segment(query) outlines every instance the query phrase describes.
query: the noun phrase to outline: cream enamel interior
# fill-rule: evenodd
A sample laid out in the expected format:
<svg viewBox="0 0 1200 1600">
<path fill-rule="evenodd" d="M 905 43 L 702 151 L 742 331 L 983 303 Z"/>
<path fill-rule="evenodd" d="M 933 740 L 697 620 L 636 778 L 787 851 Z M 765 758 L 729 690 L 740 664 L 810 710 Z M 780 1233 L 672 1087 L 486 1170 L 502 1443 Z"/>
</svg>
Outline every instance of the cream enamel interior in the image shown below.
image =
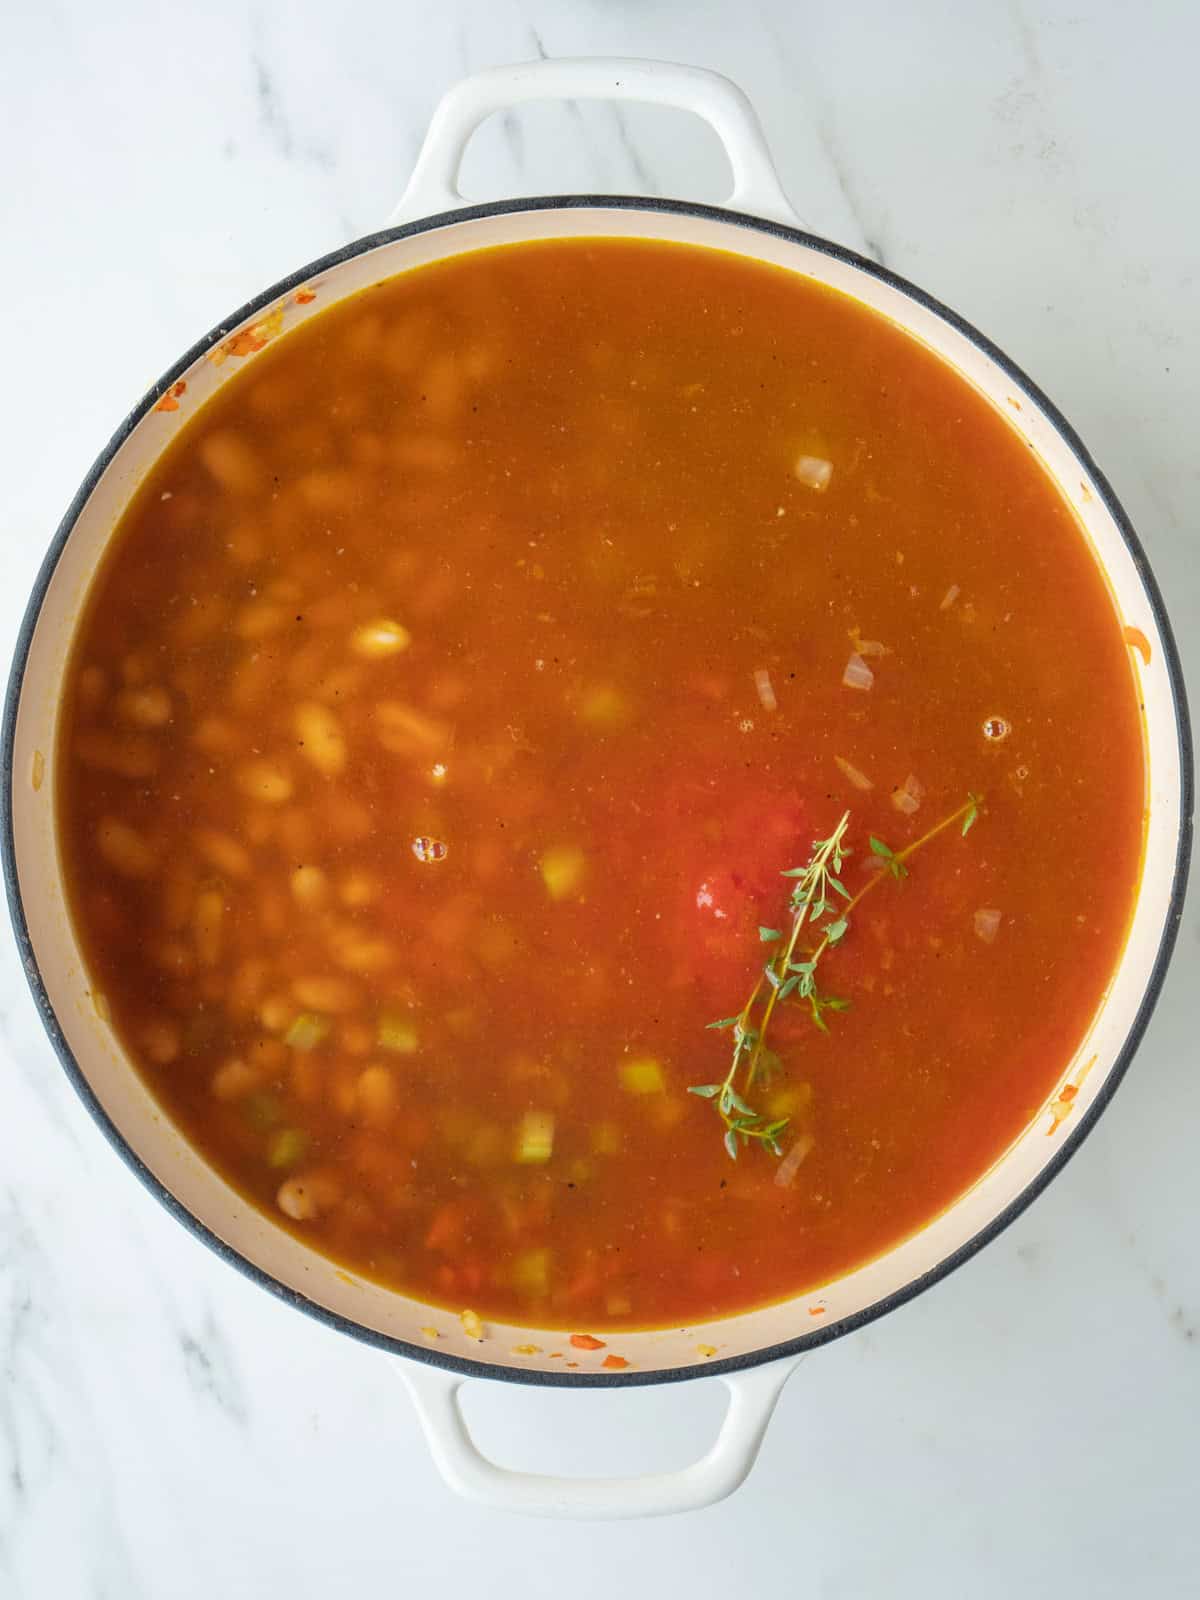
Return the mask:
<svg viewBox="0 0 1200 1600">
<path fill-rule="evenodd" d="M 706 1365 L 698 1346 L 714 1347 L 718 1360 L 768 1349 L 863 1311 L 926 1274 L 989 1225 L 1037 1176 L 1106 1083 L 1145 994 L 1168 916 L 1181 822 L 1178 709 L 1154 612 L 1135 562 L 1085 467 L 1032 397 L 969 339 L 931 310 L 857 266 L 798 242 L 711 216 L 600 205 L 496 213 L 458 220 L 376 246 L 311 279 L 318 298 L 308 307 L 288 303 L 287 325 L 381 279 L 454 253 L 521 240 L 602 235 L 672 240 L 733 251 L 814 278 L 850 295 L 911 331 L 986 396 L 1045 463 L 1090 541 L 1124 621 L 1150 641 L 1150 663 L 1135 662 L 1144 700 L 1148 774 L 1148 821 L 1143 875 L 1127 946 L 1087 1037 L 1062 1077 L 1079 1085 L 1071 1114 L 1056 1134 L 1048 1109 L 976 1185 L 935 1221 L 889 1253 L 841 1280 L 796 1299 L 700 1326 L 614 1335 L 613 1344 L 641 1372 Z M 19 882 L 28 928 L 50 1005 L 90 1087 L 126 1143 L 193 1216 L 255 1266 L 309 1300 L 370 1330 L 416 1344 L 425 1343 L 421 1328 L 438 1328 L 437 1351 L 482 1363 L 562 1373 L 565 1336 L 536 1328 L 491 1324 L 482 1344 L 466 1338 L 454 1315 L 353 1277 L 275 1226 L 245 1202 L 189 1146 L 158 1107 L 93 1006 L 80 952 L 66 911 L 54 826 L 52 764 L 59 693 L 76 618 L 101 554 L 131 492 L 163 447 L 209 393 L 241 369 L 238 357 L 217 365 L 201 357 L 185 375 L 188 387 L 178 413 L 148 411 L 122 444 L 81 511 L 49 584 L 31 644 L 15 731 L 13 822 Z M 32 779 L 36 752 L 46 760 L 44 783 L 35 791 Z M 537 1346 L 542 1354 L 514 1356 L 517 1345 Z"/>
</svg>

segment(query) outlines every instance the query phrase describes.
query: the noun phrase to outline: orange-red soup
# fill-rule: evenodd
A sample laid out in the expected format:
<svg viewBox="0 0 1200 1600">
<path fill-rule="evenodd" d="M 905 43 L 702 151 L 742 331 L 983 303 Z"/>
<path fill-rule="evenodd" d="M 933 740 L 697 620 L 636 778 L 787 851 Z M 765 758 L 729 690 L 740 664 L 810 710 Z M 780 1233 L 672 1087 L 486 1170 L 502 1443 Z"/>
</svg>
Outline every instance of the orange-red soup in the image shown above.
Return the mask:
<svg viewBox="0 0 1200 1600">
<path fill-rule="evenodd" d="M 122 520 L 78 631 L 58 764 L 61 835 L 75 916 L 95 985 L 146 1081 L 197 1148 L 275 1220 L 348 1267 L 433 1302 L 563 1328 L 684 1323 L 812 1289 L 894 1245 L 955 1200 L 1042 1108 L 1085 1030 L 1122 947 L 1142 846 L 1143 758 L 1134 682 L 1114 608 L 1070 510 L 1003 418 L 905 334 L 848 300 L 790 275 L 696 248 L 586 240 L 495 249 L 409 273 L 316 316 L 258 354 L 181 428 Z M 913 854 L 906 880 L 881 880 L 819 963 L 819 991 L 849 1001 L 820 1031 L 796 994 L 775 1008 L 769 1040 L 782 1068 L 737 1091 L 779 1130 L 779 1156 L 752 1140 L 730 1160 L 717 1105 L 686 1090 L 725 1078 L 733 1035 L 705 1024 L 738 1013 L 771 954 L 758 926 L 788 932 L 791 877 L 848 809 L 846 892 L 870 880 L 872 833 L 898 853 L 974 793 L 984 804 L 966 839 L 957 822 Z"/>
</svg>

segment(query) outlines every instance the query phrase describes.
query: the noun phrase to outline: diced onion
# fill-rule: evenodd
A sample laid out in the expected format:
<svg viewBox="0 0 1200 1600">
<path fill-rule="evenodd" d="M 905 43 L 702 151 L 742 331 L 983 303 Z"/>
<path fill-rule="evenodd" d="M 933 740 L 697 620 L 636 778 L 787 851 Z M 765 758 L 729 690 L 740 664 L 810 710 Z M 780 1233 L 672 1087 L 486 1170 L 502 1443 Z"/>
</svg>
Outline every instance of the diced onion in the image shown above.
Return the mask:
<svg viewBox="0 0 1200 1600">
<path fill-rule="evenodd" d="M 759 699 L 764 709 L 770 712 L 777 710 L 778 704 L 768 669 L 759 669 L 754 671 L 753 676 Z"/>
<path fill-rule="evenodd" d="M 873 788 L 873 782 L 860 770 L 847 760 L 839 756 L 834 756 L 834 761 L 836 765 L 852 786 L 864 792 Z"/>
<path fill-rule="evenodd" d="M 953 606 L 960 592 L 960 587 L 956 584 L 952 584 L 946 592 L 938 608 L 942 611 L 947 611 Z"/>
<path fill-rule="evenodd" d="M 925 792 L 924 785 L 913 775 L 909 773 L 900 789 L 894 791 L 891 797 L 893 806 L 904 815 L 913 815 L 918 810 Z"/>
<path fill-rule="evenodd" d="M 786 1188 L 791 1186 L 800 1167 L 814 1146 L 815 1140 L 811 1134 L 805 1133 L 800 1136 L 780 1161 L 775 1173 L 774 1180 L 778 1186 Z"/>
<path fill-rule="evenodd" d="M 543 854 L 540 864 L 541 873 L 548 893 L 553 900 L 562 900 L 574 895 L 582 885 L 587 864 L 584 852 L 576 846 L 565 845 L 552 847 Z"/>
<path fill-rule="evenodd" d="M 854 634 L 853 639 L 857 653 L 864 657 L 881 657 L 889 653 L 888 647 L 880 641 L 869 639 L 864 639 Z"/>
<path fill-rule="evenodd" d="M 845 686 L 861 690 L 870 690 L 874 681 L 874 674 L 861 655 L 856 652 L 851 654 L 843 673 L 842 682 Z"/>
<path fill-rule="evenodd" d="M 358 654 L 369 659 L 380 659 L 405 651 L 411 642 L 411 634 L 402 624 L 389 618 L 380 618 L 364 624 L 357 628 L 351 636 L 351 648 Z"/>
<path fill-rule="evenodd" d="M 516 1161 L 523 1164 L 542 1164 L 549 1160 L 553 1152 L 555 1121 L 554 1113 L 542 1111 L 529 1111 L 524 1114 L 519 1127 L 515 1155 Z"/>
<path fill-rule="evenodd" d="M 974 929 L 977 936 L 984 942 L 989 944 L 994 942 L 998 933 L 1001 919 L 1001 912 L 997 909 L 978 909 L 974 915 Z"/>
<path fill-rule="evenodd" d="M 833 464 L 826 459 L 802 454 L 797 460 L 794 469 L 795 476 L 801 483 L 817 492 L 824 492 L 828 487 L 833 473 Z"/>
<path fill-rule="evenodd" d="M 402 1014 L 395 1011 L 386 1011 L 380 1016 L 377 1034 L 377 1042 L 380 1048 L 400 1054 L 414 1054 L 419 1046 L 419 1036 L 414 1023 Z"/>
<path fill-rule="evenodd" d="M 294 1049 L 302 1051 L 314 1050 L 330 1033 L 330 1025 L 327 1019 L 317 1013 L 300 1013 L 291 1023 L 284 1037 L 284 1043 Z"/>
<path fill-rule="evenodd" d="M 627 1092 L 638 1095 L 643 1095 L 659 1093 L 665 1088 L 661 1064 L 654 1058 L 644 1057 L 634 1059 L 620 1064 L 619 1075 L 622 1086 Z"/>
</svg>

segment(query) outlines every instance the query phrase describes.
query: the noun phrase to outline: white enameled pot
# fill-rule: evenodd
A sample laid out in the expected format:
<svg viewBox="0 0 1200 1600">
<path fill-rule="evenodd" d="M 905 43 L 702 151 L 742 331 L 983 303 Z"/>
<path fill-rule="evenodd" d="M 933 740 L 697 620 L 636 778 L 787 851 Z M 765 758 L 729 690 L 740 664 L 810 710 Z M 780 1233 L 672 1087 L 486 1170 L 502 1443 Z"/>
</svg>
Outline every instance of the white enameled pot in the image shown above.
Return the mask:
<svg viewBox="0 0 1200 1600">
<path fill-rule="evenodd" d="M 131 414 L 96 462 L 54 538 L 32 596 L 16 652 L 5 714 L 3 850 L 7 892 L 21 956 L 50 1037 L 75 1086 L 116 1148 L 170 1210 L 221 1254 L 293 1305 L 398 1356 L 437 1462 L 453 1487 L 481 1501 L 531 1512 L 589 1517 L 660 1514 L 709 1504 L 738 1486 L 751 1465 L 782 1384 L 806 1351 L 895 1307 L 939 1279 L 1000 1231 L 1043 1187 L 1091 1128 L 1129 1062 L 1156 998 L 1178 926 L 1190 838 L 1192 764 L 1180 668 L 1159 593 L 1127 518 L 1073 431 L 1039 391 L 995 347 L 928 296 L 870 262 L 801 230 L 776 177 L 753 110 L 732 83 L 707 71 L 641 61 L 546 61 L 488 71 L 459 85 L 439 104 L 407 192 L 388 228 L 312 264 L 266 292 L 190 350 Z M 796 1299 L 704 1325 L 620 1336 L 628 1371 L 565 1370 L 562 1333 L 493 1323 L 480 1343 L 467 1337 L 455 1316 L 344 1273 L 250 1206 L 193 1150 L 159 1109 L 90 999 L 88 978 L 65 904 L 53 806 L 56 723 L 72 634 L 97 564 L 130 495 L 179 427 L 254 354 L 214 360 L 240 331 L 271 335 L 386 277 L 465 251 L 522 241 L 585 236 L 667 240 L 727 251 L 819 281 L 859 300 L 929 347 L 979 393 L 1038 456 L 1073 510 L 1137 650 L 1130 659 L 1143 698 L 1147 773 L 1144 869 L 1127 946 L 1089 1029 L 1042 1113 L 970 1191 L 920 1232 L 853 1274 Z M 484 117 L 522 100 L 634 98 L 693 111 L 714 127 L 728 155 L 736 181 L 727 208 L 618 197 L 570 196 L 465 206 L 454 187 L 466 142 Z M 457 1390 L 468 1377 L 585 1386 L 649 1384 L 715 1374 L 731 1390 L 727 1417 L 709 1454 L 682 1473 L 622 1480 L 564 1480 L 508 1472 L 477 1452 L 458 1410 Z M 159 408 L 184 383 L 177 410 Z M 432 1344 L 418 1330 L 431 1325 L 441 1333 Z"/>
</svg>

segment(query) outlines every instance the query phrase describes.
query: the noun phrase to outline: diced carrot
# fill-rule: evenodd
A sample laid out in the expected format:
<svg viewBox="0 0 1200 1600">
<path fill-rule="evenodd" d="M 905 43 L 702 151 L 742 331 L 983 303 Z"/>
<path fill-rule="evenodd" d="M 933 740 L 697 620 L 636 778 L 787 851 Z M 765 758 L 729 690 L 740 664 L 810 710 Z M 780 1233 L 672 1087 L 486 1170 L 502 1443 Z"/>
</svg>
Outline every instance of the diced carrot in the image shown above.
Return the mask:
<svg viewBox="0 0 1200 1600">
<path fill-rule="evenodd" d="M 605 1342 L 587 1334 L 571 1334 L 568 1342 L 576 1349 L 592 1351 L 605 1348 Z"/>
<path fill-rule="evenodd" d="M 402 1138 L 409 1149 L 416 1149 L 426 1144 L 430 1136 L 432 1129 L 429 1117 L 421 1112 L 409 1112 L 400 1119 L 398 1134 Z"/>
<path fill-rule="evenodd" d="M 629 1366 L 628 1361 L 622 1357 L 611 1353 L 605 1356 L 601 1364 L 603 1368 L 610 1370 L 623 1370 Z"/>
<path fill-rule="evenodd" d="M 436 1212 L 432 1220 L 424 1242 L 427 1249 L 445 1251 L 451 1250 L 460 1242 L 465 1224 L 465 1215 L 462 1207 L 452 1202 L 444 1205 Z"/>
<path fill-rule="evenodd" d="M 158 411 L 171 412 L 179 409 L 179 398 L 186 392 L 187 386 L 186 380 L 178 380 L 167 393 L 160 398 L 154 409 Z"/>
<path fill-rule="evenodd" d="M 572 1304 L 591 1299 L 597 1294 L 601 1286 L 599 1274 L 595 1267 L 589 1264 L 574 1276 L 566 1288 L 565 1298 L 568 1303 Z"/>
</svg>

